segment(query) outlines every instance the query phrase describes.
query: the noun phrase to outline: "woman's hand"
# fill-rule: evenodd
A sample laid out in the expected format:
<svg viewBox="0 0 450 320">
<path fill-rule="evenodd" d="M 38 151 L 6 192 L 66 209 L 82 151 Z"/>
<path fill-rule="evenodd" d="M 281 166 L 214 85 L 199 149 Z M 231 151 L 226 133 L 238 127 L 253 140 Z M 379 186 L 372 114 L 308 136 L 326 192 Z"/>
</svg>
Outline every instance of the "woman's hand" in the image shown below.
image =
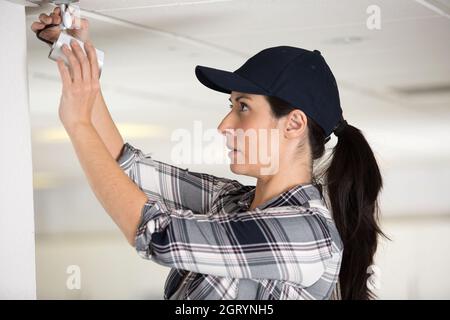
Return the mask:
<svg viewBox="0 0 450 320">
<path fill-rule="evenodd" d="M 31 27 L 32 31 L 36 33 L 40 30 L 45 28 L 49 24 L 61 24 L 61 11 L 59 7 L 56 7 L 50 15 L 43 13 L 39 15 L 39 20 L 32 23 Z M 80 29 L 67 29 L 66 32 L 70 35 L 84 42 L 89 39 L 89 23 L 87 19 L 83 18 L 75 17 L 75 21 L 74 23 L 78 25 Z M 61 29 L 59 26 L 55 26 L 55 27 L 44 30 L 40 35 L 41 37 L 50 41 L 50 42 L 54 42 L 58 39 Z"/>
<path fill-rule="evenodd" d="M 90 41 L 85 42 L 84 46 L 87 56 L 83 51 L 77 41 L 72 40 L 71 45 L 72 51 L 65 44 L 62 49 L 70 64 L 70 69 L 66 67 L 62 59 L 58 59 L 57 63 L 62 82 L 62 92 L 59 109 L 59 117 L 67 131 L 72 129 L 79 124 L 92 124 L 91 119 L 92 111 L 95 101 L 100 90 L 99 77 L 99 68 L 95 49 L 93 45 Z"/>
</svg>

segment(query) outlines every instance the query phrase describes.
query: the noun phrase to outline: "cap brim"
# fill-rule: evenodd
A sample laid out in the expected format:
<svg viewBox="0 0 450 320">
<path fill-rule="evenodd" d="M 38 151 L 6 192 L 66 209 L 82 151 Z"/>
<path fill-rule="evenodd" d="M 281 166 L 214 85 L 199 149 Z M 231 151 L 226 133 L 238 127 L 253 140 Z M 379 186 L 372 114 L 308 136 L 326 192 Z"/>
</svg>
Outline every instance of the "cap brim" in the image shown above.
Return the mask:
<svg viewBox="0 0 450 320">
<path fill-rule="evenodd" d="M 197 78 L 202 84 L 211 89 L 219 92 L 231 94 L 231 91 L 235 91 L 247 93 L 262 94 L 268 94 L 265 90 L 259 87 L 250 81 L 244 78 L 233 72 L 197 65 L 195 69 L 195 73 Z"/>
</svg>

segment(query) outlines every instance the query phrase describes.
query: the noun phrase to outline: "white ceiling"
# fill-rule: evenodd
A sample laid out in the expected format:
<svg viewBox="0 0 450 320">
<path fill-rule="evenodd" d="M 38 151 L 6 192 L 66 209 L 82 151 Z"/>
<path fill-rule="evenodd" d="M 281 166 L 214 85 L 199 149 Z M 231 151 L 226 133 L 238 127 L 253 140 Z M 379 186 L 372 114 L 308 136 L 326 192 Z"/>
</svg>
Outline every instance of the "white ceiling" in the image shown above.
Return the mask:
<svg viewBox="0 0 450 320">
<path fill-rule="evenodd" d="M 284 0 L 140 1 L 82 0 L 79 4 L 90 21 L 93 43 L 106 54 L 101 86 L 109 108 L 125 139 L 156 158 L 170 162 L 171 132 L 177 128 L 192 128 L 194 120 L 203 120 L 203 127 L 215 128 L 227 111 L 228 96 L 208 89 L 199 83 L 194 74 L 196 64 L 234 71 L 252 55 L 269 46 L 288 45 L 320 50 L 333 70 L 340 88 L 342 106 L 346 118 L 365 133 L 379 160 L 385 179 L 382 205 L 387 215 L 423 214 L 425 209 L 434 214 L 450 213 L 450 200 L 445 195 L 450 188 L 450 90 L 418 94 L 402 94 L 396 90 L 418 87 L 450 86 L 450 19 L 413 0 L 380 0 L 376 2 L 381 10 L 381 30 L 369 30 L 366 25 L 367 7 L 375 3 L 366 0 Z M 38 208 L 48 208 L 44 195 L 51 195 L 55 188 L 65 188 L 73 198 L 81 190 L 88 187 L 71 146 L 58 119 L 57 112 L 60 88 L 56 65 L 47 58 L 49 47 L 36 39 L 30 29 L 28 34 L 30 102 L 33 131 L 33 160 Z M 245 183 L 254 183 L 252 178 L 234 176 L 226 165 L 183 165 L 193 170 L 236 178 Z M 152 125 L 163 129 L 160 136 L 139 138 L 128 128 L 127 124 Z M 27 22 L 30 26 L 42 9 L 28 9 Z M 48 130 L 62 132 L 62 139 L 51 142 L 47 140 Z M 351 43 L 345 43 L 350 36 L 361 40 Z"/>
</svg>

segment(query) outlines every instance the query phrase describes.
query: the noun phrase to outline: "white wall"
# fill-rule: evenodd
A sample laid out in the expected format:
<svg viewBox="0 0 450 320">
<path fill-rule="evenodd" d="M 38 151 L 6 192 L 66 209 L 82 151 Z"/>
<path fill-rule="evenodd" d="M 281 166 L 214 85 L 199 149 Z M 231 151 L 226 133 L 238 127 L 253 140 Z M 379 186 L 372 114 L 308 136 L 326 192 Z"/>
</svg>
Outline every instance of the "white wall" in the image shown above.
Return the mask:
<svg viewBox="0 0 450 320">
<path fill-rule="evenodd" d="M 20 5 L 0 0 L 0 38 L 2 42 L 2 51 L 0 57 L 0 94 L 1 98 L 0 107 L 0 181 L 0 299 L 36 299 L 34 222 L 31 144 L 28 95 L 25 8 Z"/>
</svg>

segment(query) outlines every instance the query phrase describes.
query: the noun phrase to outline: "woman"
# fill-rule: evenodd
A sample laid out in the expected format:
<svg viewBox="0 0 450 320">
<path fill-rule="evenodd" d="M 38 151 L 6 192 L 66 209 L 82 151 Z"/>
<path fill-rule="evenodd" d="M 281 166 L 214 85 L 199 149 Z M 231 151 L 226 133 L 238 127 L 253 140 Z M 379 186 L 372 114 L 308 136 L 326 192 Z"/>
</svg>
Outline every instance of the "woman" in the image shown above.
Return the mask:
<svg viewBox="0 0 450 320">
<path fill-rule="evenodd" d="M 164 299 L 368 299 L 374 296 L 367 284 L 367 269 L 372 263 L 380 230 L 377 220 L 377 198 L 382 185 L 382 179 L 372 151 L 360 130 L 343 120 L 336 80 L 320 52 L 287 46 L 268 48 L 257 53 L 233 73 L 197 65 L 195 72 L 200 82 L 213 90 L 230 94 L 231 110 L 217 128 L 226 138 L 232 160 L 230 168 L 234 173 L 258 178 L 256 186 L 245 186 L 235 180 L 191 171 L 158 161 L 123 140 L 113 122 L 100 91 L 98 66 L 93 45 L 87 40 L 84 51 L 75 43 L 63 50 L 70 63 L 69 69 L 59 60 L 58 65 L 63 85 L 59 116 L 69 136 L 91 187 L 103 206 L 141 256 L 171 268 L 164 290 Z M 320 175 L 313 165 L 322 157 L 332 132 L 339 137 L 329 164 Z M 59 23 L 58 8 L 49 16 L 42 14 L 32 27 L 35 32 L 52 23 Z M 258 157 L 262 151 L 269 151 L 272 168 L 267 173 L 267 163 Z M 87 39 L 87 20 L 76 36 Z M 270 141 L 263 134 L 272 133 Z M 328 205 L 322 190 L 328 197 Z"/>
</svg>

